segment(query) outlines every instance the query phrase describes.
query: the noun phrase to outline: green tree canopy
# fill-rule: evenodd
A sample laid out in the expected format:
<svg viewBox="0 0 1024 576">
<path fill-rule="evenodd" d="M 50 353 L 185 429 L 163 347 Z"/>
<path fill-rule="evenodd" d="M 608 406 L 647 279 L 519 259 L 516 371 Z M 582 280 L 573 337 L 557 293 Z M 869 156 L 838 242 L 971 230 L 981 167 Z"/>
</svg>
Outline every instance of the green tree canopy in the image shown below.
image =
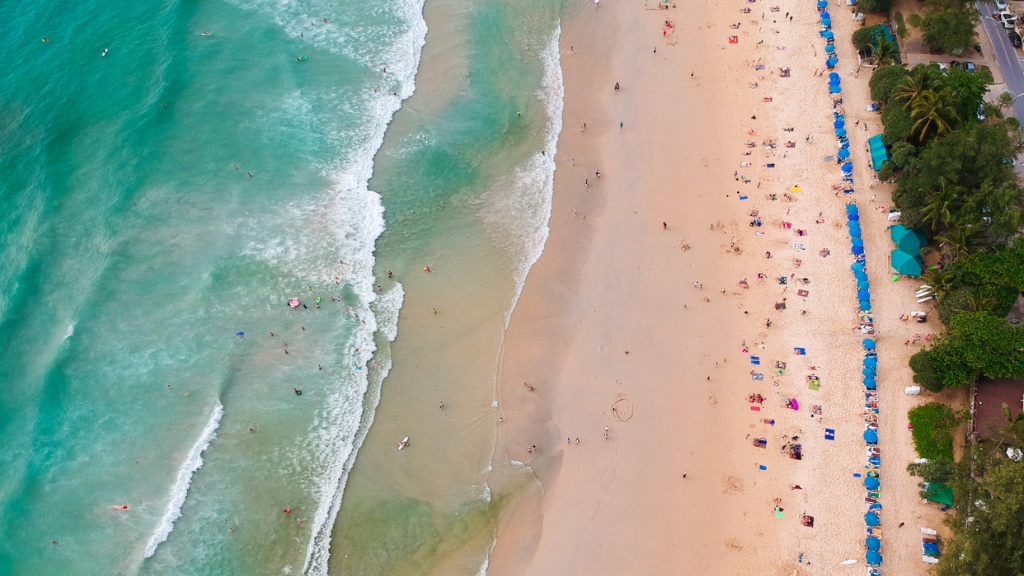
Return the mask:
<svg viewBox="0 0 1024 576">
<path fill-rule="evenodd" d="M 956 99 L 955 107 L 962 122 L 976 121 L 978 109 L 983 105 L 983 98 L 988 88 L 981 76 L 977 74 L 973 74 L 960 67 L 952 67 L 942 80 L 943 87 L 949 90 Z"/>
<path fill-rule="evenodd" d="M 880 102 L 887 102 L 893 94 L 909 76 L 908 72 L 901 66 L 897 65 L 888 65 L 877 68 L 869 81 L 869 86 L 872 100 Z"/>
<path fill-rule="evenodd" d="M 953 8 L 944 10 L 933 10 L 925 17 L 922 26 L 924 32 L 923 39 L 928 46 L 930 50 L 942 50 L 949 52 L 955 49 L 967 47 L 973 45 L 977 37 L 975 26 L 978 22 L 976 11 L 964 10 Z"/>
<path fill-rule="evenodd" d="M 954 97 L 949 89 L 944 88 L 940 91 L 928 90 L 922 92 L 916 99 L 911 102 L 911 117 L 915 121 L 911 129 L 911 134 L 917 138 L 918 142 L 924 142 L 933 137 L 941 137 L 952 131 L 959 123 Z"/>
<path fill-rule="evenodd" d="M 863 51 L 870 49 L 876 37 L 880 37 L 883 33 L 881 24 L 877 24 L 873 26 L 867 26 L 859 28 L 852 34 L 852 42 L 857 49 Z"/>
<path fill-rule="evenodd" d="M 947 333 L 939 337 L 937 342 L 927 355 L 928 361 L 935 370 L 940 382 L 946 387 L 961 386 L 980 376 L 995 378 L 1014 378 L 1024 376 L 1024 330 L 1013 327 L 1002 318 L 988 312 L 958 313 L 953 316 Z"/>
<path fill-rule="evenodd" d="M 910 112 L 904 109 L 902 102 L 892 100 L 882 109 L 883 135 L 883 143 L 892 146 L 905 141 L 910 135 L 914 122 Z"/>
<path fill-rule="evenodd" d="M 1003 235 L 1012 230 L 1024 204 L 1011 166 L 1004 163 L 1004 159 L 1016 157 L 1021 149 L 1019 132 L 1012 136 L 1006 124 L 972 123 L 941 138 L 933 139 L 906 162 L 893 196 L 894 201 L 908 227 L 914 229 L 925 229 L 923 210 L 928 203 L 928 196 L 932 191 L 942 188 L 942 180 L 967 190 L 960 198 L 950 223 L 962 227 L 981 223 L 985 225 L 985 234 Z M 883 123 L 885 114 L 894 104 L 889 104 L 883 113 Z"/>
</svg>

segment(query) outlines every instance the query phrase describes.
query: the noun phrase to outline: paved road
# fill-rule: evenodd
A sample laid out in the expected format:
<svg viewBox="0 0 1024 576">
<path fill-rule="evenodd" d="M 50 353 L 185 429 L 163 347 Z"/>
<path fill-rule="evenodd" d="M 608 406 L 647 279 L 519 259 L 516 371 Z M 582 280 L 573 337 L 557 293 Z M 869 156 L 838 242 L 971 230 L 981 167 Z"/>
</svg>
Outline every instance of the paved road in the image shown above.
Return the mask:
<svg viewBox="0 0 1024 576">
<path fill-rule="evenodd" d="M 1004 77 L 1007 88 L 1014 96 L 1024 93 L 1024 73 L 1018 60 L 1016 51 L 1009 40 L 1007 31 L 1000 22 L 990 17 L 996 7 L 978 2 L 977 6 L 982 16 L 982 23 L 993 47 L 995 57 Z M 1015 117 L 1024 120 L 1024 98 L 1019 98 L 1014 101 Z"/>
</svg>

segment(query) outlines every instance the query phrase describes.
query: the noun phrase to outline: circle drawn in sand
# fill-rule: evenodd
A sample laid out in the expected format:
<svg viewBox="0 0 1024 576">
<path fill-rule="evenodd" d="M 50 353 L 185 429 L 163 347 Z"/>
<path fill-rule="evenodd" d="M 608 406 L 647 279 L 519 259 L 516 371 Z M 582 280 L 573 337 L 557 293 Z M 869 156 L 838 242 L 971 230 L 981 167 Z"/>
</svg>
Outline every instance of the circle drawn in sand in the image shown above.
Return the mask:
<svg viewBox="0 0 1024 576">
<path fill-rule="evenodd" d="M 611 408 L 613 416 L 621 422 L 626 422 L 632 418 L 634 410 L 634 401 L 628 396 L 620 394 L 616 396 L 612 403 Z"/>
</svg>

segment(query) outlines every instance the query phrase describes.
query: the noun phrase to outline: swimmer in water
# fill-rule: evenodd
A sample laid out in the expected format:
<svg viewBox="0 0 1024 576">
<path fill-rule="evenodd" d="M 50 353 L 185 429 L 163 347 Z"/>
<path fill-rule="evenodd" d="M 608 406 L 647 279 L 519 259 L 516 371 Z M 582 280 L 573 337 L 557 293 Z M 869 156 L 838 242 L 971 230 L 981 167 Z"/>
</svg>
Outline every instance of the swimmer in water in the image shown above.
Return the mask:
<svg viewBox="0 0 1024 576">
<path fill-rule="evenodd" d="M 105 48 L 102 53 L 101 56 L 105 56 L 107 54 L 108 50 L 109 49 Z"/>
</svg>

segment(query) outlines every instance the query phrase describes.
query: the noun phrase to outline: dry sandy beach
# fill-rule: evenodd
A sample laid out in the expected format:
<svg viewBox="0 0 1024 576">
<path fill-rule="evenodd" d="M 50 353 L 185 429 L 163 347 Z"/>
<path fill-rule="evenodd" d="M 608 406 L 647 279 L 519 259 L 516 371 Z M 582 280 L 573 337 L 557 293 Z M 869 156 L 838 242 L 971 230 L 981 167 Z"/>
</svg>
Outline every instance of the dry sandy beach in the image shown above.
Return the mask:
<svg viewBox="0 0 1024 576">
<path fill-rule="evenodd" d="M 823 574 L 864 572 L 864 491 L 858 473 L 864 468 L 862 354 L 856 300 L 844 207 L 854 199 L 861 208 L 880 355 L 883 569 L 896 574 L 923 574 L 918 527 L 942 528 L 939 513 L 920 504 L 915 480 L 903 471 L 915 454 L 906 425 L 906 409 L 922 399 L 902 395 L 910 380 L 904 336 L 937 330 L 938 322 L 908 326 L 897 319 L 915 308 L 912 281 L 890 282 L 885 213 L 890 187 L 872 182 L 865 141 L 882 129 L 877 115 L 866 111 L 868 70 L 854 78 L 856 58 L 848 39 L 854 28 L 849 6 L 832 7 L 857 186 L 855 195 L 834 194 L 841 177 L 836 163 L 822 160 L 836 151 L 827 81 L 820 73 L 825 59 L 814 3 L 789 0 L 678 2 L 664 10 L 635 0 L 606 0 L 599 7 L 584 4 L 562 24 L 562 64 L 565 82 L 564 128 L 559 143 L 550 237 L 526 284 L 505 337 L 499 371 L 499 410 L 503 417 L 496 459 L 521 464 L 536 477 L 536 486 L 500 524 L 488 574 Z M 803 448 L 803 460 L 790 459 L 781 449 L 795 435 Z M 753 392 L 766 398 L 759 412 L 746 399 Z M 821 390 L 809 390 L 806 377 L 820 376 Z M 772 375 L 777 360 L 787 363 L 784 376 Z M 788 397 L 799 400 L 799 411 L 782 407 Z M 802 512 L 814 517 L 813 529 L 800 524 Z M 768 448 L 753 447 L 752 439 L 764 437 Z M 835 441 L 825 440 L 824 428 L 835 429 Z M 764 374 L 764 381 L 753 381 L 751 369 Z M 780 78 L 781 67 L 791 67 L 791 77 Z M 755 210 L 764 225 L 750 226 Z M 776 498 L 785 518 L 775 517 Z"/>
</svg>

